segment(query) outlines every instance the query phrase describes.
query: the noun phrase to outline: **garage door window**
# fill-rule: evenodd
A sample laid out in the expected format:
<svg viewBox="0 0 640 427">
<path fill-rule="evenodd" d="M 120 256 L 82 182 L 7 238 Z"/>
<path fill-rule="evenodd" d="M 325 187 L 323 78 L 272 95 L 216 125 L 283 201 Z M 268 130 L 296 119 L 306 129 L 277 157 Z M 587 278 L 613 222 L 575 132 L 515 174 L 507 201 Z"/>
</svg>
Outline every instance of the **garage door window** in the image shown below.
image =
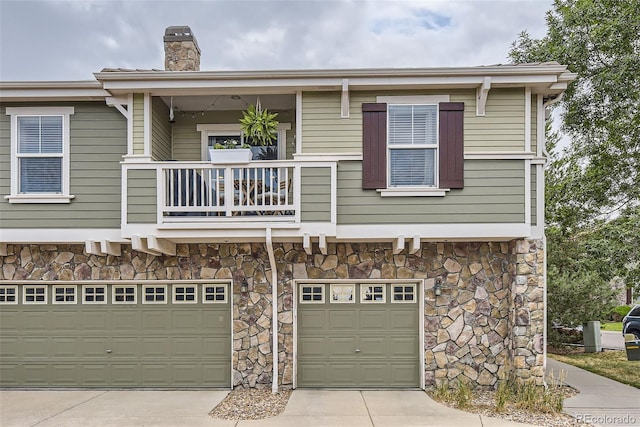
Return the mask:
<svg viewBox="0 0 640 427">
<path fill-rule="evenodd" d="M 320 284 L 301 284 L 299 290 L 300 288 L 300 303 L 306 304 L 315 303 L 321 304 L 325 302 L 324 293 L 324 285 Z"/>
<path fill-rule="evenodd" d="M 355 284 L 330 284 L 331 298 L 330 303 L 355 303 Z"/>
<path fill-rule="evenodd" d="M 25 286 L 23 289 L 23 304 L 47 304 L 47 286 Z"/>
<path fill-rule="evenodd" d="M 216 284 L 214 285 L 203 285 L 203 303 L 227 303 L 227 298 L 226 285 L 222 284 Z"/>
<path fill-rule="evenodd" d="M 76 292 L 77 288 L 75 285 L 67 285 L 63 286 L 53 286 L 53 304 L 76 304 L 77 302 Z"/>
<path fill-rule="evenodd" d="M 106 304 L 106 286 L 83 286 L 83 303 L 88 304 Z"/>
<path fill-rule="evenodd" d="M 393 293 L 392 303 L 416 303 L 416 284 L 403 284 L 401 285 L 393 285 L 392 289 Z"/>
<path fill-rule="evenodd" d="M 17 286 L 0 286 L 0 304 L 17 304 Z"/>
<path fill-rule="evenodd" d="M 112 291 L 112 300 L 113 304 L 137 304 L 137 286 L 113 286 Z"/>
<path fill-rule="evenodd" d="M 156 286 L 148 285 L 143 285 L 143 304 L 167 304 L 167 286 L 165 285 Z"/>
<path fill-rule="evenodd" d="M 385 285 L 371 285 L 363 284 L 360 286 L 361 294 L 361 303 L 386 303 Z"/>
<path fill-rule="evenodd" d="M 197 303 L 197 293 L 195 285 L 173 285 L 173 303 Z"/>
</svg>

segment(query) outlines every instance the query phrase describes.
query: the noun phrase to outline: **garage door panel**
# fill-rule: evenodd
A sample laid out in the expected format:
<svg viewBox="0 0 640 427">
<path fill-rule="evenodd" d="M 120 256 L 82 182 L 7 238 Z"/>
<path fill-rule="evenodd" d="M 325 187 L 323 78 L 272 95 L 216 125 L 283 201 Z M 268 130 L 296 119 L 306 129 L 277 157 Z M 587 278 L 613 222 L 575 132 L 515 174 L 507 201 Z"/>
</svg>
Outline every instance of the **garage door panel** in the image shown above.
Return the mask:
<svg viewBox="0 0 640 427">
<path fill-rule="evenodd" d="M 123 310 L 118 308 L 112 312 L 111 318 L 112 328 L 115 331 L 120 331 L 125 332 L 132 331 L 136 331 L 140 326 L 141 320 L 140 322 L 141 314 L 140 309 Z"/>
<path fill-rule="evenodd" d="M 167 330 L 171 328 L 170 314 L 165 311 L 153 310 L 155 311 L 144 311 L 141 313 L 142 317 L 142 322 L 141 329 L 147 331 Z"/>
<path fill-rule="evenodd" d="M 202 352 L 202 341 L 200 337 L 178 337 L 172 339 L 171 347 L 173 351 L 172 357 L 186 357 L 197 358 Z"/>
<path fill-rule="evenodd" d="M 111 345 L 109 346 L 112 351 L 109 357 L 116 358 L 133 358 L 141 356 L 140 341 L 138 337 L 115 337 L 111 339 Z"/>
<path fill-rule="evenodd" d="M 99 358 L 101 359 L 105 357 L 107 351 L 110 347 L 109 340 L 105 337 L 85 337 L 81 339 L 81 354 L 83 358 Z"/>
<path fill-rule="evenodd" d="M 171 383 L 175 386 L 189 387 L 198 385 L 202 378 L 202 372 L 201 365 L 192 363 L 186 364 L 172 364 L 172 374 Z"/>
<path fill-rule="evenodd" d="M 53 315 L 50 322 L 50 327 L 52 330 L 59 331 L 63 330 L 72 331 L 77 329 L 79 325 L 82 325 L 81 318 L 81 314 L 77 312 L 73 311 L 60 311 L 52 310 Z"/>
<path fill-rule="evenodd" d="M 2 385 L 7 387 L 14 386 L 19 386 L 21 383 L 20 373 L 21 371 L 21 366 L 17 364 L 13 364 L 7 363 L 0 366 L 0 377 L 2 380 Z"/>
<path fill-rule="evenodd" d="M 327 379 L 332 385 L 339 386 L 351 386 L 358 383 L 358 368 L 357 364 L 348 362 L 333 362 L 328 364 L 328 372 Z"/>
<path fill-rule="evenodd" d="M 305 337 L 303 338 L 299 338 L 298 354 L 300 358 L 317 357 L 321 358 L 326 357 L 325 350 L 327 347 L 325 344 L 325 339 L 321 337 Z"/>
<path fill-rule="evenodd" d="M 203 325 L 202 324 L 202 314 L 200 310 L 180 310 L 178 311 L 174 311 L 172 318 L 172 325 L 173 329 L 182 330 L 193 330 L 194 328 L 201 329 Z"/>
<path fill-rule="evenodd" d="M 50 367 L 48 364 L 40 363 L 26 363 L 21 365 L 21 383 L 25 386 L 45 386 L 51 384 L 50 371 Z"/>
<path fill-rule="evenodd" d="M 202 323 L 204 327 L 215 331 L 220 330 L 224 330 L 228 329 L 231 322 L 230 315 L 230 309 L 228 304 L 226 304 L 221 306 L 217 305 L 208 306 L 206 310 L 202 312 Z"/>
<path fill-rule="evenodd" d="M 141 340 L 141 346 L 142 352 L 141 357 L 145 359 L 150 358 L 168 358 L 171 352 L 169 339 L 165 337 L 142 337 Z"/>
<path fill-rule="evenodd" d="M 230 365 L 228 361 L 221 361 L 218 363 L 202 363 L 202 386 L 218 386 L 223 385 L 228 386 L 230 382 Z"/>
<path fill-rule="evenodd" d="M 138 363 L 111 363 L 111 384 L 114 386 L 118 386 L 123 387 L 141 385 L 140 364 Z"/>
<path fill-rule="evenodd" d="M 388 322 L 388 314 L 386 310 L 369 309 L 368 307 L 364 306 L 359 310 L 360 330 L 379 330 L 388 329 L 387 320 Z"/>
<path fill-rule="evenodd" d="M 85 363 L 79 366 L 82 373 L 81 384 L 88 386 L 98 386 L 105 387 L 109 385 L 110 371 L 110 366 L 105 363 Z"/>
<path fill-rule="evenodd" d="M 71 386 L 79 384 L 80 378 L 80 367 L 78 363 L 72 363 L 68 364 L 55 364 L 51 366 L 51 373 L 52 377 L 51 380 L 53 384 L 57 384 L 61 386 Z"/>
<path fill-rule="evenodd" d="M 77 357 L 81 350 L 81 343 L 79 337 L 52 337 L 51 343 L 52 345 L 52 357 L 59 358 L 72 358 Z"/>
<path fill-rule="evenodd" d="M 307 386 L 324 386 L 329 385 L 325 377 L 327 369 L 324 363 L 304 363 L 298 365 L 297 375 L 299 384 L 303 384 Z"/>
<path fill-rule="evenodd" d="M 20 341 L 18 337 L 0 337 L 0 358 L 15 358 L 19 357 L 20 347 Z"/>
<path fill-rule="evenodd" d="M 357 341 L 356 337 L 329 337 L 327 340 L 329 344 L 329 357 L 331 358 L 347 356 L 352 357 L 357 349 Z"/>
<path fill-rule="evenodd" d="M 144 363 L 141 368 L 142 382 L 146 386 L 158 386 L 158 387 L 171 385 L 171 371 L 170 367 L 167 363 L 151 364 Z"/>
<path fill-rule="evenodd" d="M 49 320 L 50 314 L 45 310 L 40 309 L 36 311 L 34 310 L 25 310 L 22 314 L 22 323 L 20 329 L 30 331 L 42 331 L 51 329 L 51 324 Z M 4 330 L 4 325 L 2 325 L 2 326 Z"/>
<path fill-rule="evenodd" d="M 381 363 L 361 363 L 359 367 L 359 382 L 364 386 L 383 386 L 387 384 L 389 376 L 387 362 Z"/>
<path fill-rule="evenodd" d="M 230 338 L 229 336 L 224 336 L 222 337 L 204 337 L 202 340 L 202 344 L 203 349 L 202 354 L 205 359 L 225 357 L 229 354 Z"/>
<path fill-rule="evenodd" d="M 415 310 L 409 311 L 392 311 L 390 314 L 391 328 L 397 331 L 401 330 L 410 331 L 414 331 L 418 329 L 418 319 L 416 315 Z"/>
<path fill-rule="evenodd" d="M 51 352 L 51 340 L 47 337 L 25 337 L 21 339 L 22 357 L 27 358 L 47 358 Z"/>
<path fill-rule="evenodd" d="M 403 386 L 410 386 L 419 387 L 420 383 L 419 365 L 416 363 L 408 362 L 406 363 L 392 363 L 390 366 L 390 378 L 392 385 Z"/>
<path fill-rule="evenodd" d="M 84 311 L 82 314 L 82 325 L 84 329 L 91 330 L 106 330 L 110 328 L 110 313 L 101 310 L 101 311 L 92 312 Z"/>
<path fill-rule="evenodd" d="M 309 310 L 311 311 L 299 312 L 298 315 L 298 323 L 300 328 L 308 331 L 319 330 L 323 330 L 326 322 L 326 312 L 318 310 Z"/>
<path fill-rule="evenodd" d="M 377 337 L 360 337 L 359 342 L 359 347 L 360 351 L 359 356 L 360 358 L 381 357 L 386 357 L 388 353 L 389 341 L 388 337 L 384 336 L 379 336 Z"/>
<path fill-rule="evenodd" d="M 411 357 L 416 354 L 416 350 L 419 346 L 418 337 L 416 336 L 404 336 L 406 337 L 391 336 L 389 348 L 391 357 Z"/>
<path fill-rule="evenodd" d="M 329 311 L 329 322 L 328 327 L 332 330 L 346 330 L 344 329 L 352 330 L 356 325 L 356 314 L 352 311 L 334 310 Z"/>
<path fill-rule="evenodd" d="M 19 312 L 15 310 L 10 310 L 3 307 L 0 313 L 0 323 L 2 330 L 7 332 L 16 331 L 23 327 L 24 322 L 19 320 L 20 318 Z"/>
</svg>

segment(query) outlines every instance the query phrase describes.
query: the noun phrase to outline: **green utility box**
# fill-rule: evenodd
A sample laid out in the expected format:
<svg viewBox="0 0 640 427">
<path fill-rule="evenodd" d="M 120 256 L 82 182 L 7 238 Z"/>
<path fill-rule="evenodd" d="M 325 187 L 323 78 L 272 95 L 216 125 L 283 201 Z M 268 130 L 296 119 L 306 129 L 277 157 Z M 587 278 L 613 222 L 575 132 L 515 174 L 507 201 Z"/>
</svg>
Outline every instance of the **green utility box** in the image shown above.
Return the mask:
<svg viewBox="0 0 640 427">
<path fill-rule="evenodd" d="M 589 321 L 583 324 L 583 331 L 584 349 L 585 353 L 602 352 L 601 339 L 601 332 L 600 321 Z"/>
</svg>

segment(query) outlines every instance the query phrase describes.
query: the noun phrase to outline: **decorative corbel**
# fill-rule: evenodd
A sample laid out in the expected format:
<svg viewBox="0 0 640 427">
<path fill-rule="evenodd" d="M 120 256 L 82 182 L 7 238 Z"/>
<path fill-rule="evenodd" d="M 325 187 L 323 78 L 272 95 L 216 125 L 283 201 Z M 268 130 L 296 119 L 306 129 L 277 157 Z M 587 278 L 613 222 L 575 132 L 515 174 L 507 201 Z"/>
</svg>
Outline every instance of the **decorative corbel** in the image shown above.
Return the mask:
<svg viewBox="0 0 640 427">
<path fill-rule="evenodd" d="M 349 105 L 350 101 L 349 96 L 349 86 L 348 79 L 343 79 L 342 82 L 341 105 L 341 118 L 350 118 L 350 109 Z"/>
<path fill-rule="evenodd" d="M 322 233 L 320 234 L 319 235 L 319 248 L 321 252 L 323 255 L 327 255 L 327 248 L 326 235 Z"/>
<path fill-rule="evenodd" d="M 394 255 L 398 254 L 403 250 L 404 250 L 405 243 L 405 239 L 403 235 L 400 235 L 394 240 L 393 245 L 393 253 Z"/>
<path fill-rule="evenodd" d="M 305 252 L 309 255 L 313 254 L 312 253 L 312 246 L 310 236 L 307 232 L 303 236 L 303 247 Z"/>
<path fill-rule="evenodd" d="M 148 242 L 147 238 L 139 235 L 134 235 L 131 237 L 132 249 L 136 251 L 146 253 L 151 255 L 160 256 L 161 252 L 148 248 Z"/>
<path fill-rule="evenodd" d="M 159 252 L 163 254 L 170 255 L 176 255 L 176 243 L 170 240 L 158 238 L 154 235 L 148 235 L 147 238 L 147 245 L 150 250 Z"/>
<path fill-rule="evenodd" d="M 477 108 L 476 115 L 479 116 L 485 116 L 485 111 L 486 103 L 489 91 L 491 87 L 491 77 L 485 77 L 481 86 L 477 88 L 477 97 L 476 104 Z"/>
<path fill-rule="evenodd" d="M 411 247 L 409 251 L 410 254 L 415 254 L 419 252 L 421 247 L 420 237 L 419 235 L 415 235 L 412 240 L 411 245 Z"/>
</svg>

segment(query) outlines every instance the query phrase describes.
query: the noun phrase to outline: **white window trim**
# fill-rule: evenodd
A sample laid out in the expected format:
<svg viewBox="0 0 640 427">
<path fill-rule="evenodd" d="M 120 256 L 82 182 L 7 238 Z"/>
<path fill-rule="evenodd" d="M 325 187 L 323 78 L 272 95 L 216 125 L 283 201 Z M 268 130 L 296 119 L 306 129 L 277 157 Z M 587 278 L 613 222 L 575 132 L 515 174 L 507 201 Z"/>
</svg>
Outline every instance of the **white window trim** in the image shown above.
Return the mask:
<svg viewBox="0 0 640 427">
<path fill-rule="evenodd" d="M 196 125 L 196 130 L 201 132 L 201 160 L 206 161 L 208 157 L 208 146 L 209 136 L 216 136 L 237 135 L 242 142 L 243 138 L 240 124 L 228 123 L 230 124 L 200 124 Z M 278 159 L 282 160 L 286 159 L 286 147 L 287 143 L 286 138 L 286 131 L 291 129 L 291 123 L 279 123 L 277 127 L 278 145 Z"/>
<path fill-rule="evenodd" d="M 107 290 L 107 286 L 105 285 L 93 285 L 89 284 L 91 285 L 82 285 L 82 304 L 107 304 L 108 300 Z M 96 289 L 100 288 L 104 289 L 104 301 L 87 301 L 86 298 L 86 292 L 87 288 L 92 288 Z M 94 292 L 93 296 L 95 297 L 96 295 Z"/>
<path fill-rule="evenodd" d="M 167 304 L 169 298 L 167 285 L 156 284 L 154 285 L 142 285 L 142 291 L 141 296 L 142 304 L 146 304 L 150 305 L 157 304 Z M 146 293 L 145 291 L 149 288 L 164 288 L 164 301 L 158 301 L 154 299 L 154 301 L 146 301 Z M 154 296 L 158 295 L 154 291 Z"/>
<path fill-rule="evenodd" d="M 74 107 L 7 107 L 5 113 L 11 117 L 11 194 L 4 197 L 11 203 L 69 203 L 74 197 L 70 193 L 70 115 L 74 114 Z M 62 194 L 40 194 L 36 193 L 22 194 L 18 193 L 18 157 L 17 153 L 18 149 L 18 131 L 17 120 L 18 116 L 45 116 L 43 115 L 59 116 L 63 116 L 62 155 Z"/>
<path fill-rule="evenodd" d="M 111 289 L 112 297 L 112 304 L 117 305 L 133 305 L 137 304 L 138 289 L 137 285 L 112 285 Z M 124 288 L 122 289 L 131 288 L 135 289 L 133 294 L 134 300 L 132 301 L 116 301 L 116 295 L 117 297 L 115 290 L 118 288 Z M 126 297 L 127 295 L 125 292 L 124 296 Z"/>
<path fill-rule="evenodd" d="M 228 285 L 225 283 L 213 283 L 209 284 L 201 284 L 202 290 L 202 304 L 224 304 L 228 302 Z M 224 289 L 223 293 L 224 299 L 222 300 L 207 300 L 206 297 L 207 294 L 206 289 L 208 287 L 223 287 Z M 214 295 L 218 295 L 215 292 Z"/>
<path fill-rule="evenodd" d="M 381 197 L 444 197 L 450 189 L 446 188 L 426 187 L 392 187 L 388 188 L 375 190 L 380 194 Z"/>
<path fill-rule="evenodd" d="M 325 285 L 321 283 L 299 283 L 299 304 L 325 304 L 325 299 L 326 292 Z M 321 300 L 303 300 L 303 296 L 305 295 L 302 290 L 303 287 L 321 287 Z M 312 291 L 311 295 L 313 296 L 314 294 Z"/>
<path fill-rule="evenodd" d="M 53 285 L 52 288 L 52 299 L 51 297 L 52 304 L 63 305 L 72 305 L 78 303 L 78 292 L 77 285 Z M 62 289 L 66 290 L 68 288 L 73 288 L 73 297 L 74 297 L 73 301 L 66 301 L 67 294 L 63 292 L 63 296 L 65 296 L 65 301 L 56 301 L 56 289 Z"/>
<path fill-rule="evenodd" d="M 27 286 L 23 286 L 22 291 L 23 298 L 22 300 L 23 304 L 30 305 L 43 305 L 48 303 L 48 286 L 46 285 L 25 285 Z M 36 301 L 26 301 L 27 295 L 25 291 L 26 288 L 31 288 L 38 289 L 43 288 L 44 290 L 44 301 L 40 302 Z M 35 293 L 33 297 L 37 296 Z"/>
<path fill-rule="evenodd" d="M 175 304 L 198 304 L 198 285 L 194 284 L 172 284 L 172 302 Z M 192 287 L 194 288 L 194 294 L 193 292 L 194 299 L 193 301 L 183 300 L 181 301 L 176 299 L 176 288 L 180 287 L 185 288 Z M 183 295 L 186 296 L 191 294 L 185 292 Z"/>
<path fill-rule="evenodd" d="M 386 304 L 387 284 L 385 283 L 378 284 L 374 283 L 363 283 L 359 285 L 360 287 L 360 303 L 367 304 Z M 382 287 L 382 300 L 378 300 L 374 299 L 368 300 L 365 298 L 366 294 L 365 290 L 369 287 Z"/>
<path fill-rule="evenodd" d="M 417 303 L 418 296 L 417 293 L 417 285 L 414 283 L 393 283 L 390 285 L 391 301 L 392 304 L 413 304 Z M 395 300 L 394 297 L 395 296 L 393 286 L 400 286 L 405 287 L 409 286 L 413 288 L 413 294 L 414 298 L 412 301 L 402 300 Z M 404 291 L 402 295 L 405 295 Z"/>
<path fill-rule="evenodd" d="M 0 288 L 5 290 L 9 289 L 13 289 L 15 293 L 13 294 L 14 298 L 14 301 L 10 302 L 6 301 L 0 301 L 0 305 L 13 305 L 18 304 L 19 299 L 18 298 L 18 286 L 16 285 L 1 285 Z M 7 295 L 6 292 L 4 296 L 6 300 Z"/>
<path fill-rule="evenodd" d="M 339 284 L 330 284 L 330 294 L 329 299 L 330 303 L 335 304 L 355 304 L 357 298 L 356 291 L 356 283 L 341 283 Z M 333 300 L 334 289 L 346 288 L 351 287 L 351 300 Z"/>
</svg>

